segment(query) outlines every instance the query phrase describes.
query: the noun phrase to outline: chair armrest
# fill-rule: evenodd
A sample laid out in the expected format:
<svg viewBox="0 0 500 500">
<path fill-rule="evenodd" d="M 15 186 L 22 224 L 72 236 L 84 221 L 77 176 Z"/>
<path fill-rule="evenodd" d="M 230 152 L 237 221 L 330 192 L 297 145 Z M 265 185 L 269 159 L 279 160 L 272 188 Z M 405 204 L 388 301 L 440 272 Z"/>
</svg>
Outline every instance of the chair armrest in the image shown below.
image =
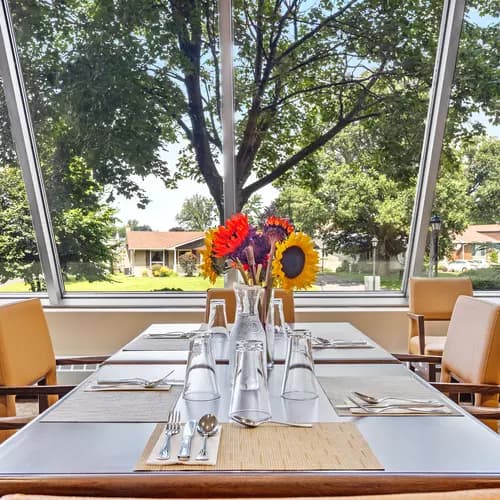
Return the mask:
<svg viewBox="0 0 500 500">
<path fill-rule="evenodd" d="M 422 356 L 425 352 L 425 326 L 424 315 L 417 314 L 409 312 L 407 314 L 410 319 L 417 322 L 417 326 L 419 341 L 419 347 L 420 353 Z"/>
<path fill-rule="evenodd" d="M 461 406 L 462 410 L 463 409 L 473 416 L 479 419 L 493 419 L 500 420 L 500 408 L 494 408 L 475 406 Z"/>
<path fill-rule="evenodd" d="M 32 386 L 0 386 L 0 395 L 14 395 L 35 398 L 39 396 L 54 395 L 63 396 L 75 388 L 75 386 L 65 385 L 34 385 Z"/>
<path fill-rule="evenodd" d="M 500 386 L 498 385 L 483 384 L 455 383 L 444 383 L 438 382 L 436 383 L 431 383 L 431 385 L 440 391 L 452 394 L 467 393 L 492 394 L 500 394 Z"/>
<path fill-rule="evenodd" d="M 15 430 L 19 429 L 23 427 L 33 419 L 29 417 L 19 417 L 0 417 L 0 430 Z"/>
<path fill-rule="evenodd" d="M 392 355 L 402 362 L 419 362 L 431 364 L 439 364 L 442 360 L 442 356 L 432 355 L 406 354 L 405 353 L 392 353 Z"/>
<path fill-rule="evenodd" d="M 110 356 L 78 356 L 76 357 L 65 357 L 56 359 L 56 365 L 60 366 L 76 364 L 100 364 L 107 360 Z"/>
</svg>

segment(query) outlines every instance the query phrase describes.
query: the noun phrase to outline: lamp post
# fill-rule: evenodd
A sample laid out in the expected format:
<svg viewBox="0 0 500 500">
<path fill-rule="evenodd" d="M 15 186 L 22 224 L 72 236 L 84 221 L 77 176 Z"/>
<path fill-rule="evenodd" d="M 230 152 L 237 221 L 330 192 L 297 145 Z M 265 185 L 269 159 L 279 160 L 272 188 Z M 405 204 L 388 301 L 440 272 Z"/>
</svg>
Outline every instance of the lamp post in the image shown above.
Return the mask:
<svg viewBox="0 0 500 500">
<path fill-rule="evenodd" d="M 378 240 L 376 236 L 374 236 L 371 241 L 372 249 L 372 256 L 373 268 L 372 273 L 373 287 L 374 292 L 376 288 L 375 282 L 376 270 L 376 251 L 378 244 Z"/>
<path fill-rule="evenodd" d="M 429 267 L 429 277 L 437 277 L 438 273 L 438 252 L 439 238 L 439 234 L 441 227 L 441 219 L 439 215 L 433 215 L 430 220 L 430 224 L 432 231 L 432 260 Z"/>
</svg>

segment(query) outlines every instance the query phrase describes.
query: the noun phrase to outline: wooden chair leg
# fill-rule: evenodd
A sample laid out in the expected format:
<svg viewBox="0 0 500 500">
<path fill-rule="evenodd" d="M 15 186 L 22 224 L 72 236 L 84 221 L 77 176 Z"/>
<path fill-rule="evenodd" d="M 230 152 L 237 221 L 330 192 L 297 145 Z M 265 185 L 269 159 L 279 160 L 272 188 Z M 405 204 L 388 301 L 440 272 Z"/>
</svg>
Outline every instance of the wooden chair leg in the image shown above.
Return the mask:
<svg viewBox="0 0 500 500">
<path fill-rule="evenodd" d="M 48 395 L 38 395 L 38 399 L 39 411 L 41 413 L 48 409 L 49 405 Z M 38 382 L 38 385 L 47 385 L 47 381 L 46 378 L 44 378 Z"/>
</svg>

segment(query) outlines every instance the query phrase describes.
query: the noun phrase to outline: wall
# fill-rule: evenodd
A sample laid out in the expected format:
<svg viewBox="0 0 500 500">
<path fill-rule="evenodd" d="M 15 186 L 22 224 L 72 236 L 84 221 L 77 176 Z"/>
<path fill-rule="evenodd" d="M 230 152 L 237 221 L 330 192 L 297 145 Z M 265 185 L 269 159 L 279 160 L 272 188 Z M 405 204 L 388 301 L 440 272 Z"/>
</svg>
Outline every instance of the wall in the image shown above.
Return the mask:
<svg viewBox="0 0 500 500">
<path fill-rule="evenodd" d="M 173 310 L 151 309 L 130 310 L 124 309 L 45 309 L 55 349 L 57 355 L 78 355 L 109 354 L 114 352 L 152 323 L 202 323 L 204 311 L 198 308 L 190 310 Z M 331 321 L 351 323 L 389 351 L 394 352 L 407 352 L 407 323 L 406 310 L 402 308 L 385 308 L 345 309 L 297 309 L 296 320 L 300 322 Z"/>
</svg>

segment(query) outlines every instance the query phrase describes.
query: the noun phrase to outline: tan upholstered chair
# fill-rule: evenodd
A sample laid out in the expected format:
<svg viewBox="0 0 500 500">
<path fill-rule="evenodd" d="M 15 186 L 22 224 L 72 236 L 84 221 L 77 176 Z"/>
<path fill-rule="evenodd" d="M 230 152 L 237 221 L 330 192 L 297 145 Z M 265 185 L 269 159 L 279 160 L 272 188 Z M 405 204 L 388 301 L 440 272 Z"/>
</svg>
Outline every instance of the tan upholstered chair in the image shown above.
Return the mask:
<svg viewBox="0 0 500 500">
<path fill-rule="evenodd" d="M 414 354 L 442 355 L 447 336 L 430 336 L 425 334 L 425 321 L 449 321 L 457 298 L 461 295 L 473 296 L 472 281 L 468 278 L 411 278 L 409 286 L 409 339 L 408 352 Z"/>
<path fill-rule="evenodd" d="M 224 299 L 226 303 L 226 309 L 227 319 L 229 323 L 233 323 L 236 315 L 236 300 L 234 290 L 227 288 L 212 288 L 207 290 L 205 316 L 205 322 L 208 322 L 210 300 L 215 299 Z M 275 298 L 281 298 L 283 301 L 284 316 L 286 323 L 294 323 L 295 321 L 294 299 L 293 292 L 281 289 L 275 289 L 274 294 Z"/>
<path fill-rule="evenodd" d="M 443 356 L 415 355 L 396 355 L 401 361 L 422 361 L 435 364 L 441 363 L 441 372 L 440 383 L 432 384 L 444 392 L 452 394 L 470 393 L 475 395 L 474 406 L 463 407 L 479 418 L 500 418 L 500 412 L 498 408 L 500 389 L 500 305 L 492 302 L 467 296 L 460 296 L 457 300 L 451 317 Z M 498 430 L 498 422 L 487 419 L 486 423 L 494 430 Z M 451 383 L 452 378 L 459 383 Z"/>
<path fill-rule="evenodd" d="M 56 375 L 56 361 L 43 308 L 39 299 L 29 299 L 0 306 L 0 417 L 9 417 L 0 422 L 0 428 L 14 428 L 17 421 L 21 427 L 23 420 L 19 418 L 15 419 L 16 413 L 15 396 L 37 397 L 39 401 L 39 408 L 41 412 L 57 400 L 58 396 L 63 395 L 73 388 L 72 386 L 58 386 Z M 88 357 L 57 360 L 57 364 L 96 363 L 102 362 L 105 357 Z M 9 436 L 12 431 L 0 432 L 0 440 Z"/>
</svg>

